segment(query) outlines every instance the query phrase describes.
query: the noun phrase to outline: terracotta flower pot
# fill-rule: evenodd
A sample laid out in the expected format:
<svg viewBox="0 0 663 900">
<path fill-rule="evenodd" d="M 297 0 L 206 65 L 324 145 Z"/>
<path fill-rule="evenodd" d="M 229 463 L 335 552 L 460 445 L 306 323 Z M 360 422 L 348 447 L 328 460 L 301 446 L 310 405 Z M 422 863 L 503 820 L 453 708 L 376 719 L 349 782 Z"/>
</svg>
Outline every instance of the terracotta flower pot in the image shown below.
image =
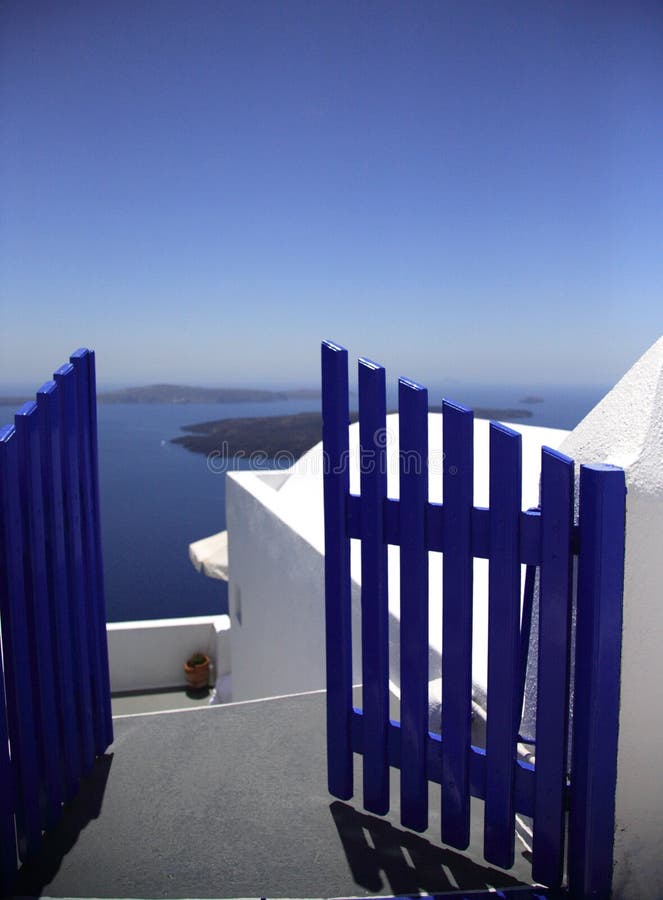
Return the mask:
<svg viewBox="0 0 663 900">
<path fill-rule="evenodd" d="M 209 657 L 203 654 L 198 654 L 186 662 L 184 667 L 185 677 L 188 685 L 194 689 L 200 689 L 208 686 L 209 678 L 209 667 L 210 661 Z M 203 662 L 198 662 L 196 658 L 202 658 Z"/>
</svg>

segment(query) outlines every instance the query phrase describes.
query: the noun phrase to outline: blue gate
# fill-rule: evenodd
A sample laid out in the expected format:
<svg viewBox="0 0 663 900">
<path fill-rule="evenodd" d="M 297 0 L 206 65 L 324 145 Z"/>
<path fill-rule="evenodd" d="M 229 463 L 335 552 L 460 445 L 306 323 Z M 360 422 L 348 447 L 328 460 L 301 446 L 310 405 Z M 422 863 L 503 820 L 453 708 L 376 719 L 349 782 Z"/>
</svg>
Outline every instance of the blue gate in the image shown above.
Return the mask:
<svg viewBox="0 0 663 900">
<path fill-rule="evenodd" d="M 484 800 L 484 857 L 504 869 L 513 866 L 516 814 L 533 818 L 532 880 L 553 887 L 562 885 L 565 867 L 572 896 L 609 896 L 611 882 L 618 723 L 625 516 L 624 471 L 607 465 L 581 466 L 577 521 L 573 460 L 548 448 L 542 448 L 540 508 L 526 512 L 521 509 L 521 435 L 500 424 L 490 423 L 490 508 L 473 506 L 473 412 L 457 404 L 443 401 L 443 504 L 428 502 L 428 396 L 426 388 L 406 379 L 399 380 L 399 501 L 387 497 L 385 370 L 367 359 L 359 359 L 360 495 L 349 490 L 349 418 L 347 350 L 331 342 L 322 343 L 328 778 L 330 793 L 344 800 L 353 796 L 353 752 L 363 756 L 363 804 L 368 811 L 383 815 L 390 809 L 389 766 L 400 769 L 401 824 L 421 832 L 428 827 L 428 781 L 441 785 L 441 839 L 460 850 L 469 844 L 471 796 Z M 473 558 L 488 559 L 488 655 L 486 749 L 471 743 Z M 518 757 L 524 678 L 529 642 L 529 606 L 521 603 L 521 567 L 527 565 L 526 600 L 532 596 L 535 570 L 539 576 L 539 622 L 535 764 Z M 443 552 L 442 607 L 442 697 L 439 733 L 429 731 L 428 551 Z M 389 720 L 388 590 L 387 545 L 400 546 L 400 723 Z M 352 708 L 350 539 L 361 540 L 361 595 L 362 709 Z M 569 736 L 569 708 L 573 702 L 572 732 Z M 570 686 L 574 646 L 573 701 Z"/>
<path fill-rule="evenodd" d="M 53 828 L 61 815 L 62 805 L 75 797 L 82 777 L 113 740 L 100 537 L 95 367 L 93 353 L 81 348 L 40 388 L 35 398 L 18 409 L 14 424 L 0 428 L 0 621 L 2 648 L 0 675 L 0 894 L 7 892 L 18 866 L 39 848 L 43 832 Z"/>
</svg>

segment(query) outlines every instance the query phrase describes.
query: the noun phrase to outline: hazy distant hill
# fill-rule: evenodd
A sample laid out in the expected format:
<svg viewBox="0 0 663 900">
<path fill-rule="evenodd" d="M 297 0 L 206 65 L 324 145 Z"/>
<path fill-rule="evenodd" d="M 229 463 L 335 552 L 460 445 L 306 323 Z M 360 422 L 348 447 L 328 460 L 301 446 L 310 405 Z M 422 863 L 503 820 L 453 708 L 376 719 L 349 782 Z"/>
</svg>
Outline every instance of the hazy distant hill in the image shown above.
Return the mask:
<svg viewBox="0 0 663 900">
<path fill-rule="evenodd" d="M 0 405 L 13 407 L 17 409 L 30 399 L 34 400 L 34 394 L 31 398 L 28 394 L 24 396 L 18 395 L 14 395 L 10 396 L 0 396 Z"/>
<path fill-rule="evenodd" d="M 183 426 L 181 430 L 192 433 L 172 439 L 172 443 L 180 444 L 191 451 L 206 454 L 216 450 L 226 457 L 262 452 L 268 458 L 273 458 L 281 453 L 290 453 L 296 459 L 321 440 L 321 415 L 318 411 L 278 416 L 226 419 Z"/>
<path fill-rule="evenodd" d="M 98 400 L 102 403 L 186 404 L 194 403 L 221 404 L 229 403 L 281 401 L 292 398 L 313 397 L 320 396 L 316 390 L 299 389 L 290 391 L 274 391 L 263 389 L 225 388 L 210 388 L 165 384 L 128 388 L 98 393 Z"/>
<path fill-rule="evenodd" d="M 247 456 L 253 453 L 262 453 L 268 458 L 273 458 L 279 454 L 288 453 L 296 459 L 321 440 L 322 417 L 318 411 L 278 416 L 224 419 L 183 426 L 180 430 L 191 433 L 175 438 L 170 442 L 181 445 L 193 452 L 208 454 L 216 451 L 229 458 L 239 455 Z M 475 417 L 507 421 L 530 418 L 532 413 L 527 409 L 475 408 Z M 350 413 L 350 421 L 356 421 L 358 413 Z M 435 413 L 440 409 L 431 408 Z"/>
</svg>

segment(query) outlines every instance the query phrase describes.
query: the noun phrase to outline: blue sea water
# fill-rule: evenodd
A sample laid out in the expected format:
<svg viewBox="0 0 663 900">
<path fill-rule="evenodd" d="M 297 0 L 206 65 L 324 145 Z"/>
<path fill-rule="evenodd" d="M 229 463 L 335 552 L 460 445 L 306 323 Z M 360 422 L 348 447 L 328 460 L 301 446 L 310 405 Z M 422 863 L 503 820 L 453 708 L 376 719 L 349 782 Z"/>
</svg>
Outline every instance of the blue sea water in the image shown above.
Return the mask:
<svg viewBox="0 0 663 900">
<path fill-rule="evenodd" d="M 227 611 L 227 583 L 197 573 L 188 558 L 188 544 L 225 529 L 225 474 L 207 465 L 207 458 L 168 441 L 181 433 L 180 426 L 222 418 L 273 415 L 318 408 L 316 400 L 218 405 L 99 405 L 99 461 L 107 614 L 108 621 L 219 614 Z M 234 461 L 235 468 L 245 468 L 243 461 Z"/>
<path fill-rule="evenodd" d="M 206 457 L 168 442 L 179 433 L 182 425 L 222 418 L 277 415 L 319 409 L 319 401 L 312 398 L 262 403 L 167 405 L 99 405 L 99 464 L 107 614 L 108 622 L 216 614 L 227 611 L 227 588 L 224 582 L 209 579 L 195 571 L 188 558 L 188 544 L 225 528 L 225 475 L 208 467 Z M 518 408 L 526 395 L 541 395 L 545 402 L 525 405 L 534 413 L 525 423 L 572 429 L 606 391 L 602 387 L 550 388 L 447 384 L 429 390 L 429 402 L 434 406 L 445 396 L 471 406 Z M 14 408 L 0 406 L 0 425 L 13 421 Z M 246 468 L 244 461 L 233 461 L 234 468 Z M 393 393 L 389 398 L 391 407 L 395 407 Z"/>
</svg>

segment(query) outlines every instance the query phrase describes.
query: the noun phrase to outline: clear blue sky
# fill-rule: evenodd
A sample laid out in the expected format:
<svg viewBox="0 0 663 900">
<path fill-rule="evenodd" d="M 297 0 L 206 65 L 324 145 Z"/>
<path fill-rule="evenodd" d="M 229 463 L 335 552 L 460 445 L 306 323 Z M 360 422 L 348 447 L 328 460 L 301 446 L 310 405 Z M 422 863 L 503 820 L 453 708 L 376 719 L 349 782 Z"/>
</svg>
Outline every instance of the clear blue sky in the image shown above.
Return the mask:
<svg viewBox="0 0 663 900">
<path fill-rule="evenodd" d="M 437 382 L 448 376 L 474 381 L 612 382 L 663 332 L 663 8 L 659 2 L 394 2 L 203 0 L 3 0 L 0 14 L 0 384 L 39 382 L 79 344 L 96 348 L 101 383 L 142 383 L 164 380 L 209 384 L 317 383 L 320 338 L 330 337 L 389 366 L 389 372 Z"/>
</svg>

